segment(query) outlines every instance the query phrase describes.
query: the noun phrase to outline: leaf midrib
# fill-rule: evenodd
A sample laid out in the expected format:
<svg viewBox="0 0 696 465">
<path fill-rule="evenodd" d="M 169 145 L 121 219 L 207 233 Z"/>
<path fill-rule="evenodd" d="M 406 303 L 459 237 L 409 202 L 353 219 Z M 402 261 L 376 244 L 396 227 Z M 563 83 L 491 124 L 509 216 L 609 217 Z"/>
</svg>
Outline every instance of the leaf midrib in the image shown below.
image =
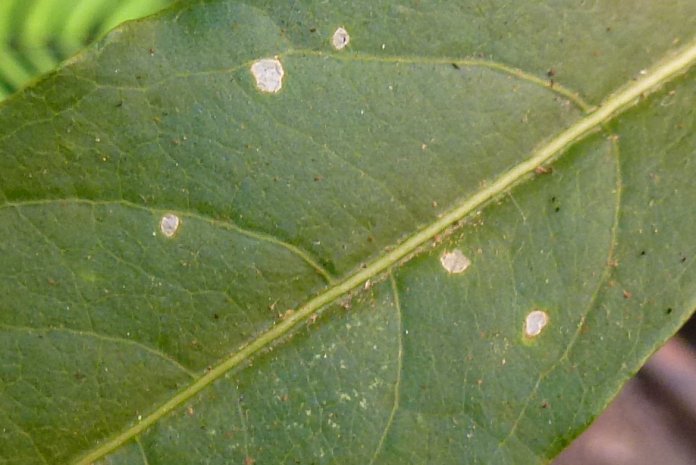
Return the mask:
<svg viewBox="0 0 696 465">
<path fill-rule="evenodd" d="M 528 178 L 535 168 L 556 159 L 565 149 L 635 104 L 643 97 L 652 92 L 668 81 L 685 72 L 696 62 L 696 39 L 646 72 L 641 78 L 628 84 L 605 100 L 597 109 L 580 120 L 534 151 L 531 157 L 504 173 L 494 181 L 440 216 L 437 220 L 413 234 L 390 251 L 310 300 L 291 315 L 276 324 L 213 368 L 134 425 L 113 437 L 75 461 L 73 465 L 88 465 L 116 449 L 144 431 L 170 412 L 194 396 L 227 372 L 285 335 L 317 311 L 348 293 L 368 280 L 373 279 L 416 251 L 435 236 L 473 211 L 505 192 L 516 184 Z"/>
<path fill-rule="evenodd" d="M 612 137 L 611 142 L 612 151 L 615 158 L 616 170 L 616 175 L 614 215 L 607 254 L 600 277 L 597 282 L 588 303 L 580 313 L 580 320 L 568 341 L 565 348 L 558 359 L 538 374 L 537 379 L 521 406 L 519 413 L 513 422 L 508 432 L 499 444 L 501 448 L 515 435 L 516 431 L 541 383 L 545 379 L 564 362 L 568 360 L 570 353 L 577 342 L 589 314 L 594 308 L 601 291 L 611 277 L 612 271 L 611 261 L 615 258 L 618 233 L 621 213 L 623 186 L 623 177 L 621 167 L 621 153 L 618 140 Z"/>
</svg>

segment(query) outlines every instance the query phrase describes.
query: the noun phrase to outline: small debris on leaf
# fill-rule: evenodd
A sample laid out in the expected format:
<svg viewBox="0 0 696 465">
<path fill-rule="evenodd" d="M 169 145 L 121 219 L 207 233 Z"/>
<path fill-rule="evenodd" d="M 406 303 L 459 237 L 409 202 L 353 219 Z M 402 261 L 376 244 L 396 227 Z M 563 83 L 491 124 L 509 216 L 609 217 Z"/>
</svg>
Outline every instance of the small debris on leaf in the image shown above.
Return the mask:
<svg viewBox="0 0 696 465">
<path fill-rule="evenodd" d="M 445 252 L 440 258 L 441 265 L 446 269 L 448 273 L 455 274 L 461 273 L 465 271 L 471 264 L 470 259 L 463 254 L 461 250 L 455 249 L 456 250 Z"/>
<path fill-rule="evenodd" d="M 282 88 L 282 81 L 284 74 L 284 70 L 281 63 L 278 59 L 272 58 L 274 59 L 261 59 L 254 62 L 251 67 L 251 71 L 256 81 L 257 88 L 262 92 L 273 93 L 277 93 Z"/>
<path fill-rule="evenodd" d="M 166 214 L 161 218 L 160 225 L 160 230 L 164 236 L 170 238 L 174 236 L 178 229 L 180 224 L 180 221 L 177 215 L 171 214 Z"/>
<path fill-rule="evenodd" d="M 285 313 L 279 314 L 281 320 L 285 320 L 293 315 L 296 312 L 292 309 L 289 309 L 284 312 Z"/>
<path fill-rule="evenodd" d="M 548 316 L 546 312 L 541 310 L 534 310 L 528 314 L 525 320 L 525 327 L 524 332 L 527 337 L 535 337 L 539 335 L 544 328 L 548 323 Z"/>
<path fill-rule="evenodd" d="M 332 44 L 335 49 L 340 50 L 344 48 L 348 45 L 350 41 L 350 37 L 346 29 L 340 26 L 334 33 L 332 37 Z"/>
</svg>

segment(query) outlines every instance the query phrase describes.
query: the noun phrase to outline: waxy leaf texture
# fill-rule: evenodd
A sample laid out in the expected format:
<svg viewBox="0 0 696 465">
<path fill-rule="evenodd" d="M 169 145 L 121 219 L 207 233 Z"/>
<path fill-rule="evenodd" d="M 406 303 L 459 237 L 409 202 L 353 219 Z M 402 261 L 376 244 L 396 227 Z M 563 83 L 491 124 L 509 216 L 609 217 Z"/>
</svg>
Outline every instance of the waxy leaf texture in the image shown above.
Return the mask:
<svg viewBox="0 0 696 465">
<path fill-rule="evenodd" d="M 0 104 L 0 462 L 8 465 L 59 464 L 545 464 L 602 410 L 627 378 L 690 316 L 696 303 L 696 182 L 696 76 L 695 1 L 408 1 L 301 2 L 211 0 L 180 3 L 154 17 L 123 25 L 62 67 Z"/>
</svg>

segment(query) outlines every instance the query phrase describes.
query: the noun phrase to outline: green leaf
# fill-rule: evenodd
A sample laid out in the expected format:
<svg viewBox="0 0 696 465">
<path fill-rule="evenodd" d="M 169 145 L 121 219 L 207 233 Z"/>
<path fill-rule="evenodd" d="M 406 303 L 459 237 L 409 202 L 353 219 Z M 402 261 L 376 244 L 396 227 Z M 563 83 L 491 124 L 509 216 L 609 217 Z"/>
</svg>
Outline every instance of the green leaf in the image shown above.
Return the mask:
<svg viewBox="0 0 696 465">
<path fill-rule="evenodd" d="M 593 419 L 646 358 L 690 316 L 696 302 L 693 164 L 695 133 L 696 4 L 691 1 L 583 4 L 576 2 L 415 2 L 404 4 L 373 0 L 344 3 L 212 1 L 185 3 L 154 18 L 123 26 L 36 85 L 6 100 L 0 107 L 0 354 L 0 456 L 4 464 L 346 463 L 545 463 Z M 332 39 L 340 26 L 351 36 L 347 41 Z M 536 315 L 538 334 L 525 325 Z"/>
</svg>

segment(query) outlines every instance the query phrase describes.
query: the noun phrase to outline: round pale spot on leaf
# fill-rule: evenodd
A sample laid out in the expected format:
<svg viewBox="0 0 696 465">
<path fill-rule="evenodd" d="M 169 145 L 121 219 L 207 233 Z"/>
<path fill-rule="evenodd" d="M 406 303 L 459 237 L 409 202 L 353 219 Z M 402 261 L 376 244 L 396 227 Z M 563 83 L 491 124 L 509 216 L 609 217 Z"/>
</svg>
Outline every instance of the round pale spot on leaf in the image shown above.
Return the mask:
<svg viewBox="0 0 696 465">
<path fill-rule="evenodd" d="M 161 218 L 160 225 L 160 229 L 163 235 L 167 237 L 172 237 L 177 231 L 179 227 L 180 223 L 178 216 L 171 214 L 166 214 Z"/>
<path fill-rule="evenodd" d="M 524 329 L 526 337 L 535 337 L 539 335 L 548 322 L 548 314 L 541 310 L 534 310 L 527 315 L 525 322 L 525 329 Z"/>
<path fill-rule="evenodd" d="M 251 71 L 255 79 L 257 88 L 263 92 L 272 93 L 276 93 L 282 88 L 282 81 L 284 74 L 284 70 L 280 61 L 274 58 L 272 59 L 261 59 L 254 62 L 251 67 Z"/>
<path fill-rule="evenodd" d="M 350 37 L 346 29 L 339 27 L 334 33 L 332 37 L 332 44 L 335 49 L 340 50 L 344 48 L 348 45 L 350 41 Z"/>
<path fill-rule="evenodd" d="M 461 250 L 455 249 L 455 250 L 446 252 L 440 257 L 440 261 L 443 267 L 448 273 L 455 274 L 461 273 L 465 271 L 471 264 L 470 259 L 463 254 Z"/>
</svg>

